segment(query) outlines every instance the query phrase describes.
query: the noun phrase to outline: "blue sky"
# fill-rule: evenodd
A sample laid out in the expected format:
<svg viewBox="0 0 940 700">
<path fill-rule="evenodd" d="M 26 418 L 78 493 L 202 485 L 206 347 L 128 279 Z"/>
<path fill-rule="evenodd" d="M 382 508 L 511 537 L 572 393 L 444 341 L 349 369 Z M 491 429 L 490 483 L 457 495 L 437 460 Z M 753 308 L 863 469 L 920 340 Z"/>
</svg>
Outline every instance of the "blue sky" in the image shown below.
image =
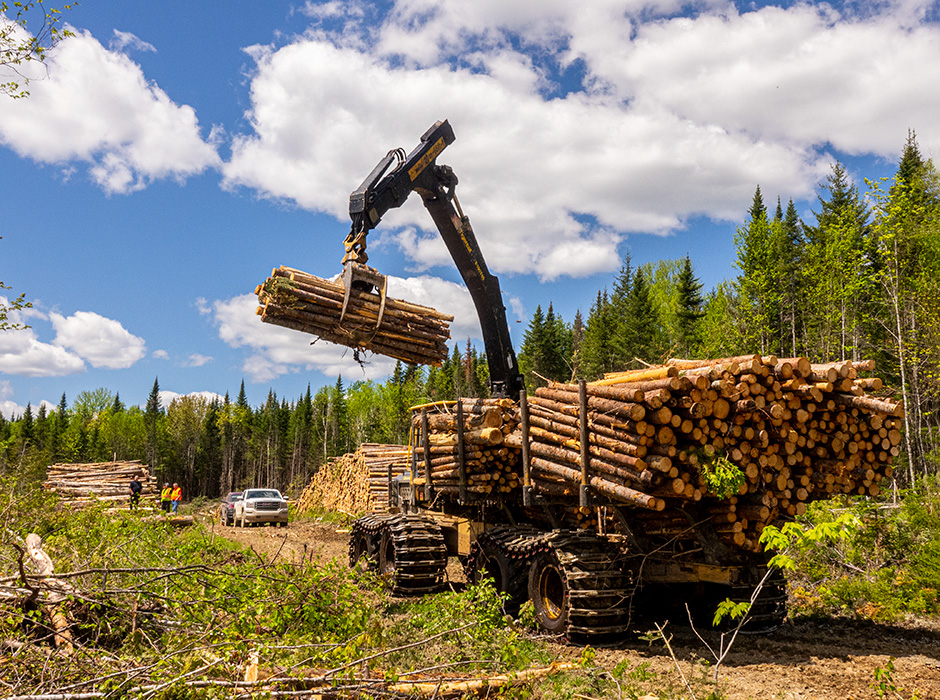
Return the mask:
<svg viewBox="0 0 940 700">
<path fill-rule="evenodd" d="M 637 264 L 688 255 L 707 289 L 734 275 L 732 238 L 759 183 L 769 205 L 792 197 L 808 219 L 820 184 L 838 158 L 857 180 L 893 174 L 908 128 L 915 128 L 922 151 L 935 159 L 940 148 L 940 31 L 937 2 L 754 3 L 606 0 L 585 4 L 561 0 L 402 0 L 395 2 L 165 2 L 158 4 L 87 1 L 65 15 L 75 34 L 50 53 L 47 69 L 34 74 L 25 101 L 0 97 L 0 280 L 34 302 L 26 331 L 0 333 L 0 410 L 5 416 L 102 386 L 118 393 L 127 404 L 143 404 L 156 376 L 167 400 L 189 392 L 236 393 L 243 378 L 253 405 L 272 389 L 289 400 L 324 384 L 385 376 L 392 364 L 378 356 L 363 370 L 348 351 L 256 320 L 252 291 L 276 265 L 289 265 L 327 278 L 339 272 L 349 194 L 390 148 L 411 148 L 434 120 L 449 118 L 458 139 L 439 158 L 459 175 L 458 197 L 472 221 L 491 270 L 499 276 L 517 346 L 536 306 L 552 303 L 567 321 L 588 310 L 598 289 L 609 285 L 627 252 Z M 370 264 L 391 277 L 390 293 L 454 313 L 454 341 L 480 336 L 471 302 L 416 196 L 369 236 Z"/>
</svg>

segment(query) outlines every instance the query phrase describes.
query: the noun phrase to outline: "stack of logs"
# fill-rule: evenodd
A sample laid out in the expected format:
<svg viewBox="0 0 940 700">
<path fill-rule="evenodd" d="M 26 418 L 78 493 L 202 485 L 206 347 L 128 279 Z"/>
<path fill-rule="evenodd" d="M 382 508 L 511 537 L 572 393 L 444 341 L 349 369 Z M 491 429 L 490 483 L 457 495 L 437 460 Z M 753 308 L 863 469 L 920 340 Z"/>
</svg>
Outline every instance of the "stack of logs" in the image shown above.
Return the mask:
<svg viewBox="0 0 940 700">
<path fill-rule="evenodd" d="M 874 370 L 872 362 L 812 364 L 805 358 L 781 359 L 756 355 L 708 361 L 671 360 L 666 365 L 640 371 L 616 373 L 587 385 L 590 489 L 611 500 L 637 507 L 636 514 L 647 534 L 694 538 L 689 518 L 667 506 L 691 504 L 727 544 L 757 551 L 759 535 L 765 524 L 804 513 L 807 502 L 837 494 L 879 494 L 882 481 L 892 475 L 891 461 L 899 454 L 901 407 L 896 401 L 874 398 L 868 393 L 881 389 L 881 380 L 860 378 L 857 372 Z M 580 394 L 578 385 L 552 384 L 528 398 L 531 478 L 537 494 L 577 496 L 581 478 Z M 707 485 L 706 472 L 725 459 L 743 471 L 745 478 L 735 497 L 720 499 Z M 588 512 L 575 514 L 585 528 L 594 524 Z M 513 435 L 505 442 L 521 446 L 521 436 Z"/>
<path fill-rule="evenodd" d="M 515 403 L 508 399 L 463 399 L 459 403 L 463 421 L 458 431 L 458 402 L 435 405 L 440 412 L 427 414 L 430 464 L 430 481 L 435 491 L 458 494 L 460 489 L 459 452 L 460 448 L 458 432 L 462 432 L 467 492 L 475 494 L 507 494 L 520 485 L 519 449 L 504 444 L 509 436 L 518 431 L 518 411 Z M 425 450 L 423 446 L 415 448 L 417 474 L 423 477 L 427 474 L 425 467 Z M 421 427 L 422 413 L 415 413 L 413 420 L 417 429 Z"/>
<path fill-rule="evenodd" d="M 47 467 L 47 477 L 43 484 L 44 489 L 58 493 L 60 498 L 74 505 L 95 501 L 129 501 L 130 497 L 129 485 L 132 477 L 136 475 L 143 488 L 142 497 L 156 493 L 156 485 L 150 475 L 148 468 L 139 461 L 114 461 L 100 463 L 54 464 Z"/>
<path fill-rule="evenodd" d="M 302 512 L 316 509 L 337 511 L 355 515 L 376 510 L 384 510 L 387 505 L 387 482 L 390 463 L 392 467 L 392 477 L 397 476 L 409 470 L 408 462 L 409 448 L 397 445 L 364 443 L 354 452 L 333 459 L 322 465 L 307 487 L 303 490 L 297 508 Z"/>
<path fill-rule="evenodd" d="M 264 322 L 315 335 L 325 340 L 358 350 L 367 350 L 413 364 L 441 365 L 448 355 L 447 342 L 450 336 L 448 325 L 454 318 L 428 307 L 386 297 L 383 304 L 379 294 L 354 288 L 350 290 L 345 315 L 343 309 L 346 290 L 340 281 L 330 281 L 283 266 L 273 270 L 270 277 L 255 289 L 259 304 L 257 313 Z"/>
</svg>

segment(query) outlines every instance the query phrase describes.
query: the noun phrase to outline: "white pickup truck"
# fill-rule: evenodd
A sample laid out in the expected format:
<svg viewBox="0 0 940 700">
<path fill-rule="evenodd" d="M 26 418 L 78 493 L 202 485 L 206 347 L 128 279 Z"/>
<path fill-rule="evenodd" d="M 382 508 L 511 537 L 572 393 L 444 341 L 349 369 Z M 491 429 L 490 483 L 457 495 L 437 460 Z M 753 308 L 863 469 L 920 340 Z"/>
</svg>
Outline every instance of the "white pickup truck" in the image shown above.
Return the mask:
<svg viewBox="0 0 940 700">
<path fill-rule="evenodd" d="M 243 493 L 243 498 L 235 503 L 234 524 L 243 527 L 250 524 L 261 523 L 269 523 L 288 525 L 288 503 L 277 489 L 262 489 L 246 489 Z"/>
</svg>

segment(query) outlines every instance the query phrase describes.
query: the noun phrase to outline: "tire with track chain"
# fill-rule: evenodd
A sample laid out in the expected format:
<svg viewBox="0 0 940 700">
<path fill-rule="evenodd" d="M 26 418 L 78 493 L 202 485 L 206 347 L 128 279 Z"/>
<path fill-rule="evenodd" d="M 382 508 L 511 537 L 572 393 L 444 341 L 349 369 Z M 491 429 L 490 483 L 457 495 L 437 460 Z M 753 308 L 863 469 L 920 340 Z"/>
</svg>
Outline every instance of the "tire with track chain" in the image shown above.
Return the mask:
<svg viewBox="0 0 940 700">
<path fill-rule="evenodd" d="M 351 526 L 348 546 L 349 566 L 354 567 L 362 563 L 369 570 L 376 571 L 378 564 L 378 550 L 383 530 L 392 516 L 384 514 L 370 513 L 357 519 Z"/>
<path fill-rule="evenodd" d="M 442 588 L 447 561 L 447 551 L 441 527 L 432 520 L 416 514 L 400 514 L 388 517 L 382 526 L 377 549 L 378 572 L 393 595 L 412 596 L 435 592 Z"/>
<path fill-rule="evenodd" d="M 498 526 L 482 533 L 471 545 L 470 552 L 464 564 L 465 571 L 468 582 L 477 583 L 484 578 L 491 578 L 495 589 L 506 596 L 503 608 L 505 612 L 515 615 L 527 597 L 528 569 L 532 557 L 546 535 L 534 527 L 524 526 Z"/>
<path fill-rule="evenodd" d="M 604 537 L 581 531 L 556 531 L 544 538 L 544 543 L 532 557 L 528 582 L 528 594 L 534 605 L 537 623 L 550 634 L 564 635 L 569 642 L 599 646 L 617 643 L 626 635 L 631 621 L 632 586 L 619 549 Z"/>
<path fill-rule="evenodd" d="M 781 570 L 775 568 L 770 573 L 748 613 L 748 618 L 741 630 L 743 633 L 758 634 L 766 634 L 772 632 L 783 624 L 787 615 L 787 592 L 785 576 Z M 730 599 L 736 602 L 749 602 L 757 584 L 768 571 L 764 565 L 752 569 L 752 583 L 735 585 L 731 590 Z"/>
</svg>

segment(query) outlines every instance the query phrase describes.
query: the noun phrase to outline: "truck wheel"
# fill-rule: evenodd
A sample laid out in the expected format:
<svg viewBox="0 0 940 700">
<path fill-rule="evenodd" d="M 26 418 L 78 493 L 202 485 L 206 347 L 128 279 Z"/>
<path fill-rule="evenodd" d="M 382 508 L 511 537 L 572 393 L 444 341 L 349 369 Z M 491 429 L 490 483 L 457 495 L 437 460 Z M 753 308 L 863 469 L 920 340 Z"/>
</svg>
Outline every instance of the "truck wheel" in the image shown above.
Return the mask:
<svg viewBox="0 0 940 700">
<path fill-rule="evenodd" d="M 500 526 L 484 532 L 476 539 L 464 564 L 464 570 L 469 582 L 478 583 L 484 578 L 491 578 L 495 589 L 506 596 L 503 608 L 506 613 L 513 615 L 518 613 L 519 608 L 526 599 L 529 564 L 533 553 L 541 541 L 542 533 L 534 528 L 524 526 Z"/>
<path fill-rule="evenodd" d="M 395 545 L 395 541 L 390 531 L 386 528 L 381 535 L 378 546 L 378 573 L 386 582 L 389 587 L 394 588 L 394 582 L 396 570 Z"/>
<path fill-rule="evenodd" d="M 348 549 L 349 567 L 355 567 L 362 560 L 366 569 L 373 571 L 377 570 L 379 546 L 385 526 L 391 516 L 375 514 L 368 514 L 357 519 L 351 526 Z"/>
<path fill-rule="evenodd" d="M 582 531 L 554 531 L 544 542 L 544 547 L 534 555 L 530 570 L 528 592 L 533 605 L 537 622 L 551 634 L 564 634 L 569 642 L 599 646 L 617 643 L 629 629 L 634 589 L 631 585 L 625 559 L 618 545 L 605 537 Z"/>
<path fill-rule="evenodd" d="M 554 552 L 544 551 L 535 555 L 530 568 L 528 582 L 528 595 L 533 604 L 537 623 L 548 632 L 554 634 L 563 634 L 566 630 L 568 618 L 569 599 L 568 598 L 569 590 L 566 576 L 563 568 Z"/>
<path fill-rule="evenodd" d="M 447 560 L 446 544 L 439 525 L 434 521 L 415 514 L 405 514 L 392 517 L 382 529 L 378 547 L 378 571 L 393 595 L 407 596 L 435 592 L 442 587 Z"/>
</svg>

